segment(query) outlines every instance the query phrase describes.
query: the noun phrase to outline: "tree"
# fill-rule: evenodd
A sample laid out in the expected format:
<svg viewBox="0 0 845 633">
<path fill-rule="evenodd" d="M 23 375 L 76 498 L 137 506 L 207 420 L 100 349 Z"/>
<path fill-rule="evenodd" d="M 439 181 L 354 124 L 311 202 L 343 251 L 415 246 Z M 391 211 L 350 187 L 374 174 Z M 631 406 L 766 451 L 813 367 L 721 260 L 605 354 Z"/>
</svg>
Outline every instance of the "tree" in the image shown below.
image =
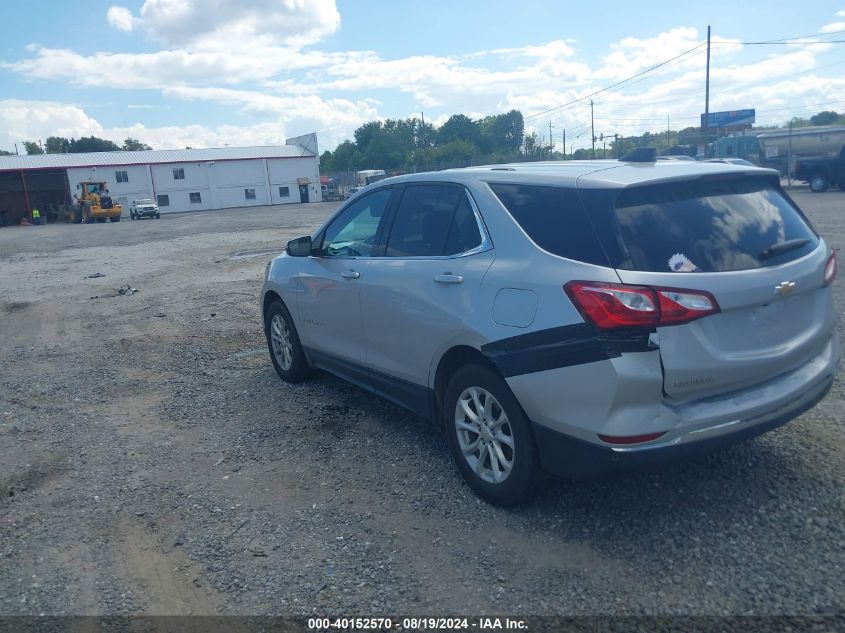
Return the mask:
<svg viewBox="0 0 845 633">
<path fill-rule="evenodd" d="M 834 111 L 823 111 L 813 115 L 810 119 L 810 125 L 831 125 L 836 123 L 840 119 L 840 115 Z"/>
<path fill-rule="evenodd" d="M 98 138 L 93 135 L 89 137 L 83 137 L 77 140 L 71 140 L 70 145 L 70 152 L 74 153 L 118 151 L 120 147 L 110 140 Z"/>
<path fill-rule="evenodd" d="M 334 159 L 331 151 L 326 150 L 321 154 L 319 159 L 320 169 L 321 173 L 329 174 L 334 173 Z"/>
<path fill-rule="evenodd" d="M 127 138 L 124 142 L 122 149 L 125 151 L 135 151 L 152 150 L 152 147 L 135 139 Z"/>
<path fill-rule="evenodd" d="M 337 172 L 346 171 L 357 171 L 362 159 L 362 155 L 355 143 L 347 140 L 340 144 L 333 153 L 334 167 Z"/>
<path fill-rule="evenodd" d="M 9 151 L 4 150 L 0 150 L 0 156 L 9 156 L 14 155 L 14 153 Z"/>
<path fill-rule="evenodd" d="M 30 155 L 43 154 L 44 152 L 42 148 L 38 143 L 30 141 L 24 141 L 23 144 L 27 154 Z"/>
<path fill-rule="evenodd" d="M 44 146 L 45 153 L 52 154 L 66 153 L 70 151 L 70 142 L 66 138 L 54 136 L 51 136 L 46 139 Z"/>
<path fill-rule="evenodd" d="M 451 115 L 447 120 L 437 131 L 436 141 L 438 145 L 444 145 L 452 142 L 458 140 L 466 141 L 477 146 L 480 138 L 480 131 L 479 124 L 463 114 Z"/>
<path fill-rule="evenodd" d="M 521 112 L 512 110 L 508 113 L 486 117 L 480 121 L 481 135 L 480 141 L 482 149 L 485 153 L 511 155 L 517 154 L 523 143 L 524 129 L 524 122 Z"/>
</svg>

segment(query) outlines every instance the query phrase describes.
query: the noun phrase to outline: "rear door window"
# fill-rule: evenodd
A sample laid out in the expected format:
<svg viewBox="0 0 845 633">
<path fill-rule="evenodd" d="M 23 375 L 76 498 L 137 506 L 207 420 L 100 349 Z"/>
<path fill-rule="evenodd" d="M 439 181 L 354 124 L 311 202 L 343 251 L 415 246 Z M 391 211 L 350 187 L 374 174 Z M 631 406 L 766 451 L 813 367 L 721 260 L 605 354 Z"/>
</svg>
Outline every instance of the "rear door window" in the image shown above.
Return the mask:
<svg viewBox="0 0 845 633">
<path fill-rule="evenodd" d="M 460 186 L 444 184 L 407 185 L 399 203 L 387 243 L 385 253 L 387 257 L 427 257 L 457 255 L 471 250 L 483 243 L 477 220 L 464 189 Z"/>
<path fill-rule="evenodd" d="M 627 252 L 627 259 L 618 266 L 625 269 L 655 272 L 716 272 L 745 270 L 780 264 L 802 257 L 816 248 L 819 240 L 806 220 L 777 187 L 765 179 L 744 177 L 740 179 L 702 180 L 633 187 L 624 190 L 616 200 L 615 209 L 620 234 Z"/>
<path fill-rule="evenodd" d="M 582 262 L 604 266 L 608 266 L 608 260 L 599 242 L 590 220 L 586 215 L 576 189 L 563 187 L 492 183 L 490 187 L 511 215 L 530 238 L 543 249 L 555 255 Z"/>
</svg>

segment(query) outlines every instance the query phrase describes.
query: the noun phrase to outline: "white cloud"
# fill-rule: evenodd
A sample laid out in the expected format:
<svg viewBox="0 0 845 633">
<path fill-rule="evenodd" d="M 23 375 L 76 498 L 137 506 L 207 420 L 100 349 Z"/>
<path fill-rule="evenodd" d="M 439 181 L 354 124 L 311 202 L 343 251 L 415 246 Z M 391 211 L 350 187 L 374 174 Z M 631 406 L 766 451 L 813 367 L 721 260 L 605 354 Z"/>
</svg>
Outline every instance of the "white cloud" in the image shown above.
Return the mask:
<svg viewBox="0 0 845 633">
<path fill-rule="evenodd" d="M 140 123 L 117 127 L 105 127 L 78 105 L 46 101 L 0 100 L 0 149 L 12 150 L 16 142 L 22 151 L 21 141 L 45 139 L 49 136 L 72 138 L 93 135 L 121 144 L 128 137 L 135 138 L 157 149 L 192 147 L 211 147 L 227 145 L 281 145 L 287 137 L 318 130 L 321 147 L 333 147 L 350 135 L 351 131 L 367 121 L 382 118 L 372 103 L 341 100 L 324 101 L 315 96 L 303 102 L 241 91 L 174 89 L 173 97 L 186 100 L 211 99 L 241 106 L 244 113 L 262 116 L 265 120 L 251 124 L 207 126 L 193 124 L 150 127 Z"/>
<path fill-rule="evenodd" d="M 207 50 L 196 52 L 180 49 L 159 51 L 151 53 L 120 53 L 98 52 L 86 55 L 67 49 L 57 49 L 32 45 L 27 48 L 36 55 L 14 62 L 0 62 L 0 67 L 14 71 L 29 79 L 65 80 L 75 85 L 131 89 L 146 88 L 156 89 L 170 85 L 236 84 L 269 80 L 280 74 L 325 67 L 347 62 L 358 57 L 367 58 L 368 53 L 325 53 L 317 51 L 298 51 L 294 49 L 277 47 L 262 48 L 257 46 L 249 51 L 232 50 L 225 52 Z"/>
<path fill-rule="evenodd" d="M 335 32 L 340 24 L 340 15 L 333 0 L 252 0 L 248 3 L 231 2 L 231 0 L 146 0 L 136 18 L 124 7 L 111 7 L 109 14 L 119 11 L 125 24 L 127 15 L 152 36 L 172 45 L 187 47 L 192 49 L 205 48 L 215 49 L 249 47 L 258 39 L 265 43 L 285 44 L 297 47 L 314 43 Z"/>
<path fill-rule="evenodd" d="M 126 32 L 132 31 L 135 25 L 136 19 L 129 10 L 124 7 L 112 6 L 107 10 L 107 22 L 113 27 L 118 30 Z"/>
<path fill-rule="evenodd" d="M 0 101 L 0 147 L 9 151 L 17 142 L 22 152 L 21 141 L 45 139 L 49 136 L 77 137 L 91 135 L 101 135 L 104 129 L 98 122 L 90 117 L 79 106 L 50 102 L 7 99 Z"/>
<path fill-rule="evenodd" d="M 845 30 L 845 22 L 835 22 L 825 25 L 819 29 L 820 33 L 829 33 L 834 32 L 841 31 Z M 845 12 L 838 12 L 837 15 L 845 16 Z"/>
</svg>

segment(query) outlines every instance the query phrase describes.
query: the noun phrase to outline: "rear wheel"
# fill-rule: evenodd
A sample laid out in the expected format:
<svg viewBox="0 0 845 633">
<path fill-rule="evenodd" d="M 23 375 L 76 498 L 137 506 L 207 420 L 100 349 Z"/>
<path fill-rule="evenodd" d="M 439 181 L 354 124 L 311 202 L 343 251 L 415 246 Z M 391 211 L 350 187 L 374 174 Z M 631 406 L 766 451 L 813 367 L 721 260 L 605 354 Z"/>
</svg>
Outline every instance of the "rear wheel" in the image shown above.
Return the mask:
<svg viewBox="0 0 845 633">
<path fill-rule="evenodd" d="M 478 365 L 469 365 L 458 370 L 449 382 L 445 395 L 443 412 L 449 446 L 459 470 L 469 485 L 479 496 L 496 505 L 509 506 L 528 499 L 538 475 L 538 462 L 528 420 L 518 402 L 503 379 L 488 368 Z"/>
<path fill-rule="evenodd" d="M 311 370 L 304 355 L 297 331 L 289 312 L 282 302 L 277 300 L 270 305 L 265 316 L 265 332 L 272 361 L 275 369 L 279 376 L 287 382 L 293 383 L 302 381 L 310 375 Z"/>
<path fill-rule="evenodd" d="M 121 218 L 120 216 L 115 216 L 111 217 L 111 222 L 119 222 Z"/>
<path fill-rule="evenodd" d="M 103 217 L 97 217 L 96 220 L 98 223 L 102 223 L 106 222 L 107 218 Z"/>
<path fill-rule="evenodd" d="M 811 190 L 816 193 L 827 191 L 829 184 L 826 177 L 822 174 L 815 174 L 810 178 L 809 185 Z"/>
</svg>

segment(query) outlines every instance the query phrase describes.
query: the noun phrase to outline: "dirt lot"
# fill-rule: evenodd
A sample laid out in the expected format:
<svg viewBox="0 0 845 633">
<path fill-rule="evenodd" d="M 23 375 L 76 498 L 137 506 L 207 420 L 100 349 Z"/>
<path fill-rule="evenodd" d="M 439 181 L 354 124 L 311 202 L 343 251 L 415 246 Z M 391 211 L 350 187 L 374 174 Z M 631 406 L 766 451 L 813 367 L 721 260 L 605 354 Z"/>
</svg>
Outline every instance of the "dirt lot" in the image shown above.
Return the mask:
<svg viewBox="0 0 845 633">
<path fill-rule="evenodd" d="M 257 297 L 268 251 L 314 228 L 336 204 L 176 214 L 142 222 L 2 229 L 0 237 L 0 614 L 347 614 L 356 613 L 769 614 L 842 613 L 845 608 L 845 397 L 841 380 L 821 405 L 782 429 L 728 451 L 655 472 L 590 483 L 548 482 L 530 506 L 499 510 L 478 501 L 459 480 L 439 433 L 397 408 L 327 375 L 297 386 L 283 385 L 272 371 L 262 334 Z M 794 195 L 833 247 L 845 243 L 845 192 L 799 193 Z M 837 311 L 843 312 L 845 275 L 840 274 Z M 116 290 L 129 283 L 139 293 L 121 297 Z"/>
</svg>

